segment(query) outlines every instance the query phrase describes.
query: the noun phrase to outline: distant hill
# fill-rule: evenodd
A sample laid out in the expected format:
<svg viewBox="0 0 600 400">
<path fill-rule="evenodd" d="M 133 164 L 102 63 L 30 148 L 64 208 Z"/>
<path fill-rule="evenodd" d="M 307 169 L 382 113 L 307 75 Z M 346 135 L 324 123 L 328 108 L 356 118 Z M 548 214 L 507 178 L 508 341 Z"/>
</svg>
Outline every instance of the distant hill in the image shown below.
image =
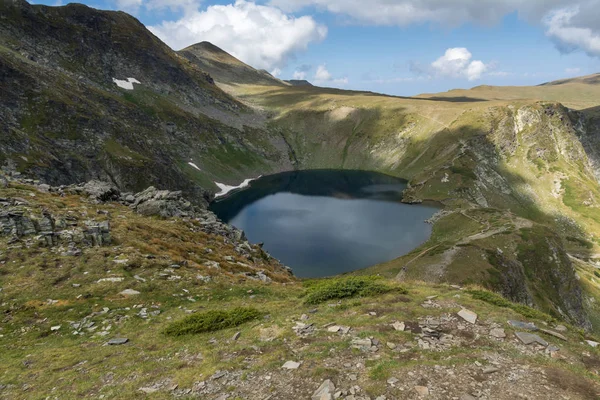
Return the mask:
<svg viewBox="0 0 600 400">
<path fill-rule="evenodd" d="M 190 46 L 178 52 L 182 56 L 186 58 L 202 70 L 208 72 L 217 82 L 231 84 L 275 85 L 276 86 L 287 86 L 288 84 L 276 78 L 266 71 L 262 70 L 258 70 L 244 63 L 210 42 L 205 41 L 200 43 Z"/>
<path fill-rule="evenodd" d="M 284 82 L 286 82 L 292 85 L 293 86 L 313 86 L 309 81 L 305 80 L 287 80 Z"/>
<path fill-rule="evenodd" d="M 547 82 L 538 86 L 551 86 L 562 85 L 572 83 L 579 83 L 593 85 L 600 85 L 600 73 L 585 76 L 566 79 L 559 80 L 555 81 Z"/>
</svg>

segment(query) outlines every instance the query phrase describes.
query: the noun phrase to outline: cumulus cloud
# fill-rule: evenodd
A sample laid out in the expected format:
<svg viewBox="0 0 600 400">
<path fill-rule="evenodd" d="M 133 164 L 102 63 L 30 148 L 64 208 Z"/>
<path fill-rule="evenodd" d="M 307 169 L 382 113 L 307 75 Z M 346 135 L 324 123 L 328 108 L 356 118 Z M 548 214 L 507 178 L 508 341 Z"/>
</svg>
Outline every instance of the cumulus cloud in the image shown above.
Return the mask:
<svg viewBox="0 0 600 400">
<path fill-rule="evenodd" d="M 600 19 L 597 14 L 600 7 L 600 0 L 496 0 L 492 1 L 470 0 L 454 0 L 450 1 L 432 0 L 370 0 L 367 8 L 363 0 L 270 0 L 270 4 L 288 11 L 297 11 L 308 6 L 314 6 L 318 9 L 347 16 L 356 23 L 378 25 L 389 25 L 406 26 L 412 24 L 430 23 L 453 26 L 469 22 L 484 24 L 498 23 L 506 15 L 515 12 L 528 21 L 545 25 L 547 35 L 553 39 L 561 52 L 581 49 L 591 56 L 600 56 Z"/>
<path fill-rule="evenodd" d="M 575 68 L 566 68 L 564 72 L 570 75 L 576 75 L 580 73 L 581 73 L 581 68 L 577 67 L 573 67 Z"/>
<path fill-rule="evenodd" d="M 307 73 L 303 71 L 295 71 L 293 75 L 293 79 L 296 80 L 305 80 L 307 76 Z"/>
<path fill-rule="evenodd" d="M 280 68 L 277 68 L 273 69 L 270 73 L 271 75 L 275 77 L 279 77 L 281 75 L 282 71 Z"/>
<path fill-rule="evenodd" d="M 306 50 L 310 43 L 323 40 L 327 34 L 327 28 L 323 25 L 319 24 L 310 16 L 295 17 L 286 14 L 277 8 L 257 4 L 243 0 L 238 0 L 234 4 L 209 6 L 205 11 L 187 9 L 182 18 L 175 21 L 165 21 L 158 25 L 150 26 L 150 30 L 174 49 L 180 49 L 202 41 L 209 41 L 256 68 L 271 70 L 283 67 L 297 52 Z"/>
<path fill-rule="evenodd" d="M 466 78 L 470 81 L 480 79 L 483 73 L 487 71 L 489 67 L 486 64 L 479 60 L 472 60 L 472 54 L 465 48 L 450 48 L 446 50 L 445 54 L 431 64 L 431 70 L 434 75 L 456 78 Z"/>
<path fill-rule="evenodd" d="M 339 78 L 334 78 L 332 74 L 328 71 L 325 65 L 318 65 L 314 78 L 314 84 L 321 85 L 332 84 L 337 86 L 341 86 L 345 85 L 349 82 L 347 77 Z"/>
</svg>

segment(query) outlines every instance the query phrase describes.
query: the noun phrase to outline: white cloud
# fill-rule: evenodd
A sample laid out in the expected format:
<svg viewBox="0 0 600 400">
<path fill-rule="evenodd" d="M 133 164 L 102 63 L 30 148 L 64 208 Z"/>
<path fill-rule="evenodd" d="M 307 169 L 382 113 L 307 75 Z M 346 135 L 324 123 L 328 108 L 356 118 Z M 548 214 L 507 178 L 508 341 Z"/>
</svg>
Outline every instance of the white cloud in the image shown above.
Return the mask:
<svg viewBox="0 0 600 400">
<path fill-rule="evenodd" d="M 193 11 L 187 10 L 182 18 L 176 21 L 165 21 L 158 25 L 150 26 L 149 29 L 174 49 L 180 49 L 202 41 L 209 41 L 256 68 L 271 70 L 282 67 L 298 52 L 306 50 L 310 43 L 323 40 L 327 34 L 327 28 L 323 25 L 319 24 L 310 16 L 295 17 L 287 15 L 275 7 L 265 6 L 242 0 L 237 0 L 234 4 L 209 6 L 205 11 Z"/>
<path fill-rule="evenodd" d="M 581 68 L 577 67 L 573 68 L 566 68 L 565 71 L 567 74 L 572 75 L 576 75 L 580 73 L 581 73 Z"/>
<path fill-rule="evenodd" d="M 547 35 L 555 41 L 560 50 L 567 52 L 572 51 L 577 49 L 581 49 L 591 56 L 600 56 L 600 35 L 599 30 L 594 31 L 592 28 L 584 26 L 578 26 L 577 22 L 584 22 L 576 19 L 582 14 L 580 8 L 576 6 L 557 10 L 552 12 L 545 18 L 544 22 L 547 27 Z M 600 28 L 600 23 L 596 22 L 596 28 Z"/>
<path fill-rule="evenodd" d="M 591 56 L 600 56 L 600 19 L 598 15 L 600 8 L 600 0 L 450 0 L 369 0 L 368 5 L 362 0 L 270 0 L 270 4 L 288 11 L 296 11 L 308 6 L 316 6 L 317 9 L 347 16 L 355 23 L 377 25 L 389 25 L 406 26 L 412 24 L 430 23 L 453 26 L 469 22 L 484 24 L 498 23 L 506 15 L 517 11 L 520 17 L 537 24 L 544 23 L 547 35 L 555 41 L 559 50 L 564 52 L 581 49 Z"/>
<path fill-rule="evenodd" d="M 328 70 L 327 70 L 325 65 L 319 65 L 316 72 L 314 77 L 315 81 L 328 81 L 332 79 L 332 76 Z"/>
<path fill-rule="evenodd" d="M 347 85 L 349 81 L 347 77 L 339 78 L 334 78 L 332 74 L 328 71 L 325 65 L 318 65 L 314 78 L 314 82 L 318 85 L 331 84 L 338 86 L 342 86 Z"/>
<path fill-rule="evenodd" d="M 136 12 L 141 6 L 143 2 L 143 0 L 116 0 L 116 4 L 119 9 L 132 12 Z"/>
<path fill-rule="evenodd" d="M 152 11 L 166 9 L 168 9 L 175 12 L 178 11 L 192 12 L 197 11 L 201 1 L 199 0 L 143 0 L 145 1 L 144 5 L 147 10 Z M 117 0 L 122 1 L 124 0 Z"/>
<path fill-rule="evenodd" d="M 307 73 L 303 71 L 295 71 L 293 75 L 293 79 L 296 80 L 305 80 L 307 76 Z"/>
<path fill-rule="evenodd" d="M 445 54 L 431 64 L 431 70 L 435 75 L 456 78 L 466 78 L 470 81 L 480 79 L 483 73 L 484 73 L 488 70 L 488 66 L 479 60 L 475 60 L 471 61 L 473 55 L 465 48 L 450 48 L 446 50 Z"/>
<path fill-rule="evenodd" d="M 277 68 L 273 69 L 270 73 L 271 75 L 275 77 L 279 77 L 281 75 L 282 71 L 280 68 Z"/>
</svg>

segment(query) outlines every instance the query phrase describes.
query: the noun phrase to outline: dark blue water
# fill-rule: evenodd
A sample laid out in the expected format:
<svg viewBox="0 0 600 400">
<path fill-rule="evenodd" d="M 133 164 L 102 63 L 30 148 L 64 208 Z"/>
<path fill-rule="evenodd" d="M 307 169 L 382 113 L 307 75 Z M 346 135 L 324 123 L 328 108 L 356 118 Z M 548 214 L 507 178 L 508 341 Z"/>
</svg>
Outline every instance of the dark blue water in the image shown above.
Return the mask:
<svg viewBox="0 0 600 400">
<path fill-rule="evenodd" d="M 407 183 L 400 179 L 377 173 L 361 171 L 318 170 L 290 172 L 264 177 L 252 182 L 249 187 L 212 204 L 211 209 L 221 219 L 245 231 L 249 240 L 254 243 L 263 242 L 267 251 L 293 269 L 295 275 L 301 277 L 320 277 L 334 275 L 363 268 L 396 258 L 410 251 L 428 239 L 431 233 L 431 226 L 423 222 L 436 212 L 437 208 L 425 205 L 408 205 L 400 202 Z"/>
</svg>

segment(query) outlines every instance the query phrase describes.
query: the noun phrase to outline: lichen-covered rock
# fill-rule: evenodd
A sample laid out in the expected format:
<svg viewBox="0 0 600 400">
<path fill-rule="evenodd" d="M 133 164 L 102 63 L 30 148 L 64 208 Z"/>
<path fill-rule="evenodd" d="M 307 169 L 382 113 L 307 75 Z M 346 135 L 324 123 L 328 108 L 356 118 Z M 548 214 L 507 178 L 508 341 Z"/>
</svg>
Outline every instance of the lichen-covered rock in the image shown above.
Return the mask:
<svg viewBox="0 0 600 400">
<path fill-rule="evenodd" d="M 84 193 L 95 200 L 104 202 L 109 201 L 114 201 L 119 200 L 120 196 L 120 192 L 117 187 L 110 183 L 96 180 L 92 180 L 83 185 L 82 189 Z"/>
<path fill-rule="evenodd" d="M 165 218 L 174 217 L 185 217 L 190 216 L 194 213 L 194 208 L 191 203 L 183 198 L 180 191 L 157 190 L 154 186 L 149 188 L 135 195 L 135 199 L 131 207 L 137 212 L 142 215 L 157 215 Z"/>
<path fill-rule="evenodd" d="M 110 225 L 109 221 L 95 222 L 97 221 L 86 221 L 87 228 L 84 232 L 84 237 L 87 242 L 92 246 L 102 246 L 110 244 L 111 240 L 110 231 Z"/>
</svg>

